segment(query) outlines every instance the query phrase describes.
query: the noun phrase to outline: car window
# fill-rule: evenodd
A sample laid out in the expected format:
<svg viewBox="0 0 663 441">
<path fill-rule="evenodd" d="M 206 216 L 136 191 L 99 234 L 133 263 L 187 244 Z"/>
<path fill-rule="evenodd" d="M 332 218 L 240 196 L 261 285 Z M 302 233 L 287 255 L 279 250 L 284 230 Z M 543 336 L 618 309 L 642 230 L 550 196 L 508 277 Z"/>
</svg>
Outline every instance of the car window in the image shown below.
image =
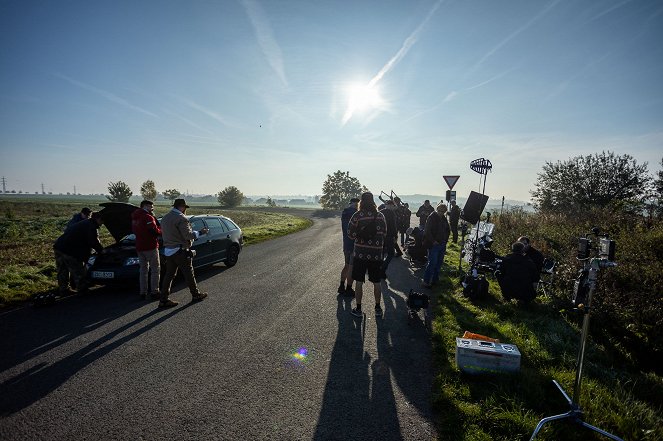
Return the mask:
<svg viewBox="0 0 663 441">
<path fill-rule="evenodd" d="M 206 221 L 207 224 L 211 234 L 221 234 L 224 232 L 228 231 L 227 227 L 217 218 L 207 218 Z"/>
<path fill-rule="evenodd" d="M 205 225 L 202 219 L 194 219 L 191 221 L 192 229 L 195 231 L 200 231 L 203 227 L 204 229 Z"/>
<path fill-rule="evenodd" d="M 233 222 L 229 219 L 221 219 L 226 225 L 227 226 L 229 230 L 239 229 L 239 227 Z"/>
</svg>

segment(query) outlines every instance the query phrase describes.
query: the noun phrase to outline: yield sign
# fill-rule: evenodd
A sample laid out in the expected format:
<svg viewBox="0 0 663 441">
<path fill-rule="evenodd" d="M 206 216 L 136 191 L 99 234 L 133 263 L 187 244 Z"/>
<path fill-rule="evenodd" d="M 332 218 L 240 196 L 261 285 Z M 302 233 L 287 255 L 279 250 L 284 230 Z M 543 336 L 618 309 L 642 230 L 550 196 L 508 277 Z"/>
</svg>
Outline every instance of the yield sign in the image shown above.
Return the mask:
<svg viewBox="0 0 663 441">
<path fill-rule="evenodd" d="M 452 176 L 443 176 L 444 179 L 448 186 L 451 191 L 458 180 L 460 176 L 459 175 L 456 175 Z"/>
</svg>

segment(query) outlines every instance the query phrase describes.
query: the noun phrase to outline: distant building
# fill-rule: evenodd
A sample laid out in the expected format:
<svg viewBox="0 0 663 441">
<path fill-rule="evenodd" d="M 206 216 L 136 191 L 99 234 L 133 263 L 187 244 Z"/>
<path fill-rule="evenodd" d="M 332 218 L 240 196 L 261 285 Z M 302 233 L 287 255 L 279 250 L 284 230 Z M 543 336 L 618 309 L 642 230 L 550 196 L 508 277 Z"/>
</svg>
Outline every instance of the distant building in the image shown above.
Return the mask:
<svg viewBox="0 0 663 441">
<path fill-rule="evenodd" d="M 289 202 L 290 205 L 306 205 L 307 203 L 308 202 L 304 199 L 291 199 Z"/>
<path fill-rule="evenodd" d="M 258 198 L 260 199 L 257 199 L 253 202 L 257 205 L 266 205 L 267 203 L 267 198 Z"/>
</svg>

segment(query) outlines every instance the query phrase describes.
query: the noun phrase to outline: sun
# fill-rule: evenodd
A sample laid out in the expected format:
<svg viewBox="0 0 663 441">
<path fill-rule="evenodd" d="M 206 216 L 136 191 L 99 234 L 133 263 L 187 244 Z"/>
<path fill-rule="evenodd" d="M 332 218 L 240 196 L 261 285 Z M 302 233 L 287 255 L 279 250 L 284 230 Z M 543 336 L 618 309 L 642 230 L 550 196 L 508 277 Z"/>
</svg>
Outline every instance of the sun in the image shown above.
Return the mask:
<svg viewBox="0 0 663 441">
<path fill-rule="evenodd" d="M 348 86 L 347 91 L 348 102 L 347 109 L 343 118 L 343 124 L 350 120 L 355 113 L 365 113 L 379 108 L 383 105 L 384 101 L 381 96 L 378 87 L 372 84 L 367 84 L 355 83 Z"/>
</svg>

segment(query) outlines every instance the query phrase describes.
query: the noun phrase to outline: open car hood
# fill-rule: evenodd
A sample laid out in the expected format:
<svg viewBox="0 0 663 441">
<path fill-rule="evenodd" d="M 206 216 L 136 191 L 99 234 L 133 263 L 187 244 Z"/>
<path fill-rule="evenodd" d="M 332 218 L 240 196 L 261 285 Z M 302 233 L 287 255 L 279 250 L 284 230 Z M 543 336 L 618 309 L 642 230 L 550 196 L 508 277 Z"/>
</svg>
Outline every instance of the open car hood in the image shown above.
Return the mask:
<svg viewBox="0 0 663 441">
<path fill-rule="evenodd" d="M 104 224 L 114 238 L 116 242 L 120 242 L 122 238 L 132 233 L 132 213 L 136 210 L 141 208 L 132 204 L 119 202 L 105 202 L 98 205 L 105 207 L 99 212 L 104 222 Z"/>
</svg>

